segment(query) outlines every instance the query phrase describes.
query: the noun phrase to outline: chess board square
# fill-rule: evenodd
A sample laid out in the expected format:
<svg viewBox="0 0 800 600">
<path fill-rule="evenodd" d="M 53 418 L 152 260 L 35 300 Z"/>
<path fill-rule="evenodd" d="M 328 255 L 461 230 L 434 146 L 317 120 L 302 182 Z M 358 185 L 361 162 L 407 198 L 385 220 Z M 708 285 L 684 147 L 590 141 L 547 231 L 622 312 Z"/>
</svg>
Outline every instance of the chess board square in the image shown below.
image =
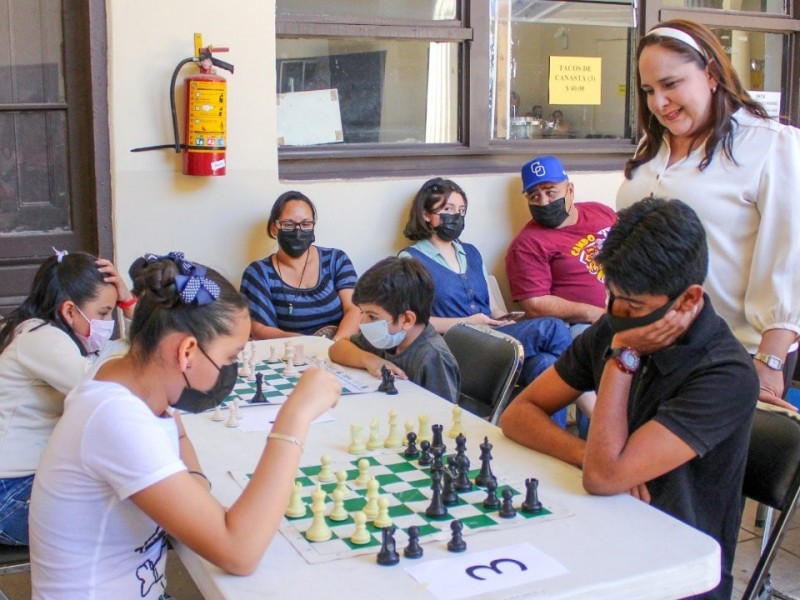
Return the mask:
<svg viewBox="0 0 800 600">
<path fill-rule="evenodd" d="M 351 542 L 349 538 L 343 538 L 341 541 L 351 550 L 358 550 L 366 548 L 370 548 L 379 547 L 382 545 L 382 541 L 378 539 L 373 535 L 370 540 L 367 544 L 355 544 Z"/>
<path fill-rule="evenodd" d="M 308 477 L 299 477 L 295 479 L 295 482 L 299 482 L 303 488 L 309 487 L 315 485 L 314 481 Z M 319 468 L 316 469 L 319 470 Z"/>
<path fill-rule="evenodd" d="M 412 489 L 414 488 L 399 492 L 395 492 L 394 495 L 399 501 L 404 503 L 419 502 L 427 501 L 427 497 L 418 489 Z"/>
<path fill-rule="evenodd" d="M 461 519 L 461 520 L 465 527 L 472 529 L 476 529 L 482 527 L 490 526 L 496 523 L 494 520 L 488 516 L 484 514 L 478 514 L 480 515 L 475 515 Z"/>
<path fill-rule="evenodd" d="M 350 513 L 356 511 L 363 510 L 365 503 L 365 498 L 359 496 L 344 500 L 343 504 L 345 509 Z"/>
<path fill-rule="evenodd" d="M 393 473 L 412 472 L 416 471 L 417 467 L 410 463 L 405 462 L 388 465 L 387 468 Z"/>
<path fill-rule="evenodd" d="M 402 480 L 394 474 L 379 474 L 375 476 L 375 477 L 381 486 L 384 486 L 389 484 L 401 482 Z"/>
<path fill-rule="evenodd" d="M 389 516 L 393 518 L 415 514 L 409 507 L 404 504 L 398 504 L 400 505 L 390 506 L 388 510 Z"/>
</svg>

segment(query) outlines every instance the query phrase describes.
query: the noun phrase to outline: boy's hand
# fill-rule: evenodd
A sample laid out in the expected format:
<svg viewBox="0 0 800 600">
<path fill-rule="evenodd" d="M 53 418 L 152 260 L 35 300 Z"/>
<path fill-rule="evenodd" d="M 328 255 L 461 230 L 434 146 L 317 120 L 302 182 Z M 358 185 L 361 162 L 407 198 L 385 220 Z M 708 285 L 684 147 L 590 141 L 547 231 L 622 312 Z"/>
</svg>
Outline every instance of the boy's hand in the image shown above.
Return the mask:
<svg viewBox="0 0 800 600">
<path fill-rule="evenodd" d="M 381 378 L 381 371 L 383 366 L 386 366 L 395 377 L 406 380 L 409 379 L 405 372 L 394 364 L 371 354 L 371 358 L 367 361 L 366 370 L 373 376 L 379 379 Z"/>
<path fill-rule="evenodd" d="M 686 331 L 691 324 L 699 309 L 695 304 L 690 311 L 671 310 L 661 319 L 652 324 L 623 331 L 615 334 L 612 341 L 612 347 L 631 347 L 643 355 L 651 354 L 670 346 Z"/>
</svg>

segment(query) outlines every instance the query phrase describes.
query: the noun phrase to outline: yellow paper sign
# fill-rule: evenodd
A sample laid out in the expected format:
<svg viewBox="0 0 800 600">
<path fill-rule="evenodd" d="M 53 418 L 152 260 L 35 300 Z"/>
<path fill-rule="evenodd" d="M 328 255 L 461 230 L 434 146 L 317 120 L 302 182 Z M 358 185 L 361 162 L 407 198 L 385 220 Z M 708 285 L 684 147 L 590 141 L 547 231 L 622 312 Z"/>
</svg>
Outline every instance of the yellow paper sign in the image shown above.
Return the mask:
<svg viewBox="0 0 800 600">
<path fill-rule="evenodd" d="M 598 57 L 576 57 L 550 56 L 549 94 L 550 98 L 548 102 L 552 105 L 599 105 L 601 101 L 601 65 L 602 59 Z"/>
</svg>

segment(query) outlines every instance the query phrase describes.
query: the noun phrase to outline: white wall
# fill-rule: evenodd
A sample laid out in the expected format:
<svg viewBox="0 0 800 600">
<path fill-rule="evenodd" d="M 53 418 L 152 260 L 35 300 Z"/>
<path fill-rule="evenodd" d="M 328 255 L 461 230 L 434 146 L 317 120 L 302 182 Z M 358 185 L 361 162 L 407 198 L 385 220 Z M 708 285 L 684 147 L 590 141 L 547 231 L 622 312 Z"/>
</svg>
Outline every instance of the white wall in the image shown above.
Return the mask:
<svg viewBox="0 0 800 600">
<path fill-rule="evenodd" d="M 123 272 L 134 258 L 145 252 L 185 251 L 188 258 L 215 266 L 237 283 L 246 264 L 272 251 L 273 243 L 264 233 L 269 209 L 276 196 L 289 189 L 300 189 L 316 203 L 319 213 L 318 244 L 342 248 L 350 255 L 359 273 L 384 256 L 393 254 L 406 245 L 402 233 L 410 201 L 425 178 L 331 181 L 299 184 L 279 181 L 276 144 L 274 0 L 259 2 L 234 1 L 223 3 L 208 1 L 108 0 L 109 38 L 109 88 L 114 230 L 117 262 Z M 168 151 L 131 154 L 130 148 L 172 142 L 167 89 L 174 65 L 193 53 L 193 32 L 203 32 L 205 43 L 230 46 L 231 52 L 219 57 L 236 65 L 235 75 L 223 74 L 228 80 L 228 164 L 226 177 L 188 177 L 181 174 L 180 156 Z M 504 253 L 509 241 L 530 217 L 520 193 L 518 173 L 505 175 L 453 177 L 466 190 L 470 203 L 464 239 L 479 247 L 490 271 L 497 275 L 505 290 Z M 570 173 L 580 200 L 596 200 L 612 205 L 622 174 L 618 173 Z M 185 67 L 182 77 L 192 72 L 192 66 Z"/>
</svg>

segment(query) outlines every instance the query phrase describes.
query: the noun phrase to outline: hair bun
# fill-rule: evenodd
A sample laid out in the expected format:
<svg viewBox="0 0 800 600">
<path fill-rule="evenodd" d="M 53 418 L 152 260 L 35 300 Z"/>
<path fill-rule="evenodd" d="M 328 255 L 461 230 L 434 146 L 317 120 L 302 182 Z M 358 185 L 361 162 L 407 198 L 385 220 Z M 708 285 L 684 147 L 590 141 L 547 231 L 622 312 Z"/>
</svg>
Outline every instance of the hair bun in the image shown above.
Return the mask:
<svg viewBox="0 0 800 600">
<path fill-rule="evenodd" d="M 131 266 L 131 273 L 137 266 L 138 272 L 135 279 L 134 292 L 138 295 L 148 295 L 156 303 L 171 307 L 180 302 L 180 294 L 176 285 L 176 278 L 180 270 L 174 261 L 166 257 L 162 257 L 153 262 L 147 257 L 140 257 Z"/>
</svg>

